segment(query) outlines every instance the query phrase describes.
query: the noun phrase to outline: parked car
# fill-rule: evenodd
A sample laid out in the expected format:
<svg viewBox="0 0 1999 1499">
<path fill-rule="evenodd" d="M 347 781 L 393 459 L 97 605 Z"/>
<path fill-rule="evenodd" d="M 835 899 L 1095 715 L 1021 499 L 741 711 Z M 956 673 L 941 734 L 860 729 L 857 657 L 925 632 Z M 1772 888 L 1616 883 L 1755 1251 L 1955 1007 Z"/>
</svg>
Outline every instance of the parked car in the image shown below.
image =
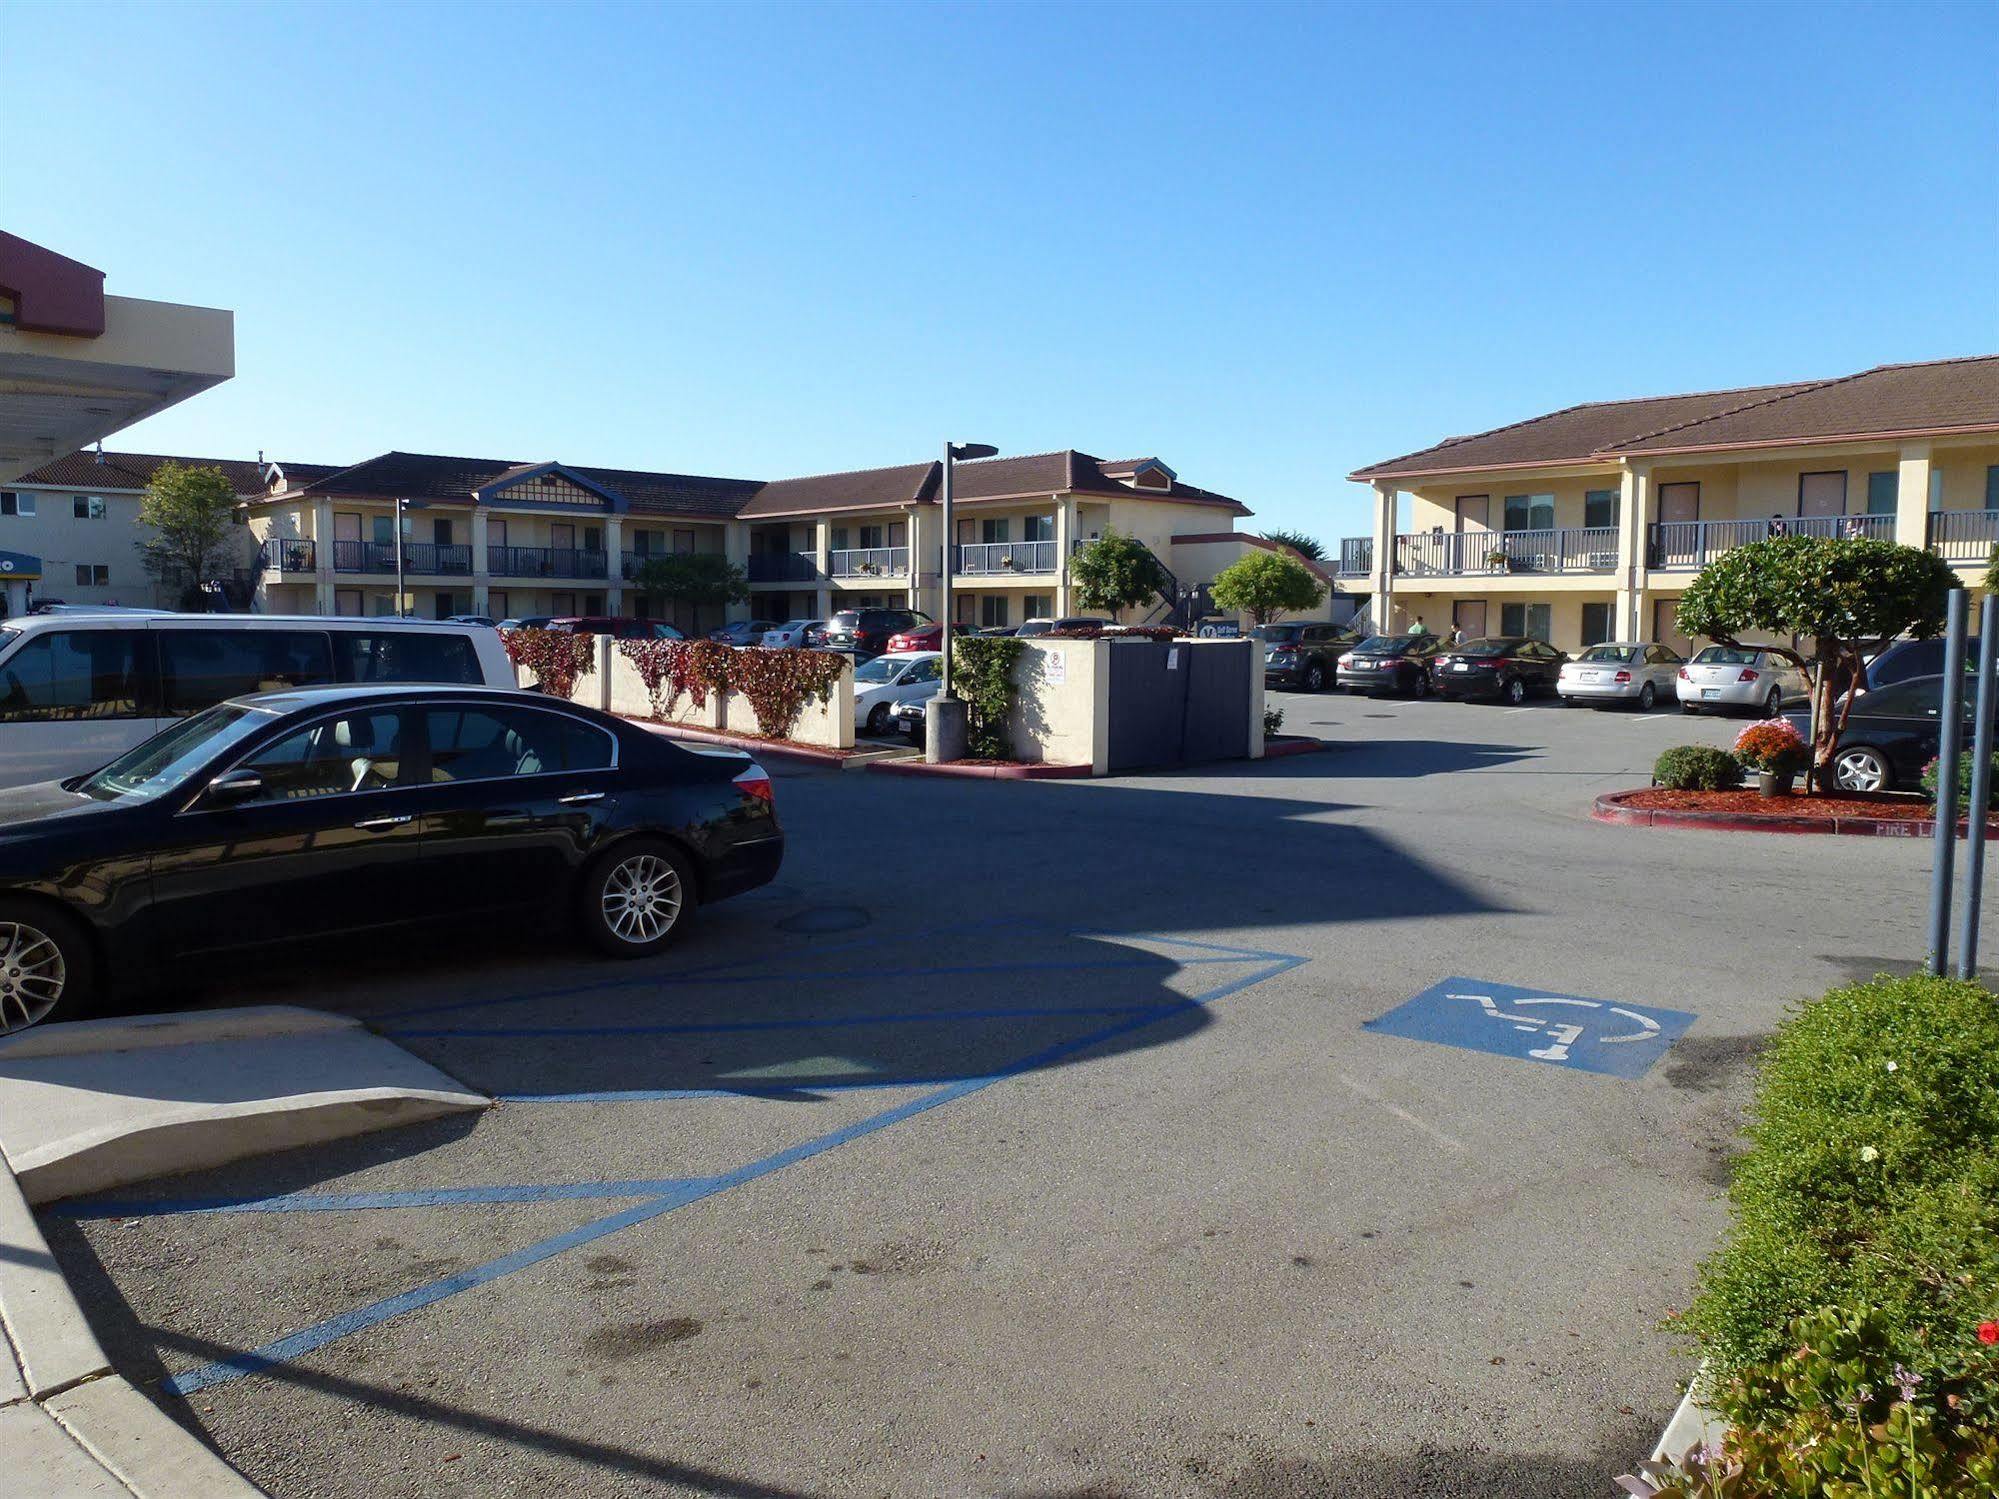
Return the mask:
<svg viewBox="0 0 1999 1499">
<path fill-rule="evenodd" d="M 1035 617 L 1023 621 L 1014 631 L 1015 635 L 1023 638 L 1044 635 L 1056 628 L 1056 620 L 1044 617 Z"/>
<path fill-rule="evenodd" d="M 1650 711 L 1661 696 L 1674 692 L 1678 671 L 1685 659 L 1669 647 L 1653 642 L 1620 642 L 1588 646 L 1575 658 L 1562 664 L 1556 688 L 1565 704 L 1584 702 L 1595 708 L 1614 703 L 1634 705 L 1642 711 Z"/>
<path fill-rule="evenodd" d="M 887 641 L 887 652 L 894 653 L 941 650 L 943 635 L 941 622 L 930 622 L 896 633 Z M 970 625 L 961 622 L 951 625 L 953 637 L 964 637 L 975 633 Z"/>
<path fill-rule="evenodd" d="M 857 666 L 854 675 L 854 720 L 857 732 L 879 735 L 890 732 L 894 710 L 901 703 L 934 695 L 941 688 L 941 652 L 934 651 L 885 653 Z"/>
<path fill-rule="evenodd" d="M 1360 638 L 1329 623 L 1277 623 L 1263 627 L 1264 674 L 1267 686 L 1298 687 L 1315 693 L 1336 679 L 1339 657 L 1359 644 Z M 1216 630 L 1218 626 L 1202 626 L 1204 633 Z M 1209 632 L 1206 638 L 1219 638 Z"/>
<path fill-rule="evenodd" d="M 811 637 L 816 630 L 823 637 L 823 628 L 826 622 L 822 620 L 801 620 L 791 620 L 768 630 L 764 633 L 761 643 L 765 648 L 786 648 L 805 647 L 812 643 Z"/>
<path fill-rule="evenodd" d="M 863 657 L 878 655 L 888 649 L 890 638 L 929 622 L 929 616 L 920 610 L 904 608 L 854 608 L 837 611 L 828 623 L 826 634 L 826 648 L 850 652 Z"/>
<path fill-rule="evenodd" d="M 1920 788 L 1922 770 L 1939 752 L 1943 675 L 1906 678 L 1855 697 L 1844 728 L 1835 742 L 1832 764 L 1837 785 L 1847 791 L 1915 790 Z M 1802 704 L 1786 709 L 1782 715 L 1809 741 L 1809 706 Z M 1965 753 L 1970 753 L 1969 733 L 1976 716 L 1975 693 L 1968 691 L 1961 697 L 1961 713 L 1965 726 Z"/>
<path fill-rule="evenodd" d="M 923 745 L 926 739 L 927 706 L 935 695 L 927 696 L 897 705 L 892 716 L 892 727 L 914 744 Z"/>
<path fill-rule="evenodd" d="M 753 646 L 760 643 L 765 632 L 779 627 L 777 622 L 762 620 L 732 622 L 708 633 L 707 640 L 734 646 Z"/>
<path fill-rule="evenodd" d="M 769 776 L 740 752 L 697 752 L 587 707 L 490 688 L 311 687 L 227 699 L 169 727 L 92 774 L 0 791 L 0 929 L 14 958 L 0 974 L 0 1032 L 86 1012 L 94 997 L 128 989 L 166 963 L 207 963 L 265 952 L 287 954 L 298 940 L 372 935 L 421 920 L 477 926 L 554 910 L 573 917 L 598 950 L 633 958 L 665 947 L 697 907 L 769 882 L 784 850 Z"/>
<path fill-rule="evenodd" d="M 805 642 L 808 647 L 816 649 L 828 648 L 828 631 L 830 622 L 822 622 L 806 630 Z"/>
<path fill-rule="evenodd" d="M 1001 625 L 983 627 L 976 632 L 981 636 L 988 637 L 1015 637 L 1019 631 L 1019 626 Z"/>
<path fill-rule="evenodd" d="M 497 627 L 503 630 L 512 629 L 547 628 L 553 616 L 530 616 L 503 619 Z"/>
<path fill-rule="evenodd" d="M 1942 676 L 1945 662 L 1945 643 L 1941 636 L 1922 640 L 1898 640 L 1887 646 L 1867 663 L 1865 681 L 1869 690 L 1917 677 Z M 1967 669 L 1975 672 L 1981 643 L 1976 635 L 1966 639 L 1964 659 Z"/>
<path fill-rule="evenodd" d="M 491 628 L 497 627 L 497 622 L 491 617 L 473 614 L 456 614 L 445 617 L 447 622 L 470 624 Z"/>
<path fill-rule="evenodd" d="M 1460 698 L 1489 697 L 1514 705 L 1522 704 L 1531 694 L 1554 691 L 1566 655 L 1541 640 L 1527 637 L 1486 637 L 1443 648 L 1436 656 L 1433 669 L 1434 686 L 1440 695 Z"/>
<path fill-rule="evenodd" d="M 559 632 L 611 636 L 616 639 L 685 639 L 683 632 L 663 621 L 623 616 L 576 616 L 551 618 L 545 628 Z"/>
<path fill-rule="evenodd" d="M 119 614 L 45 614 L 0 623 L 0 787 L 89 772 L 175 722 L 233 696 L 275 688 L 386 681 L 515 686 L 516 673 L 495 630 L 449 622 L 357 617 Z"/>
<path fill-rule="evenodd" d="M 1336 685 L 1340 688 L 1372 694 L 1393 691 L 1421 699 L 1431 692 L 1430 664 L 1441 644 L 1434 634 L 1367 637 L 1337 659 Z"/>
<path fill-rule="evenodd" d="M 1806 679 L 1796 666 L 1770 651 L 1761 648 L 1712 645 L 1702 649 L 1676 672 L 1676 693 L 1683 712 L 1692 713 L 1728 707 L 1775 717 L 1784 700 L 1807 691 Z"/>
</svg>

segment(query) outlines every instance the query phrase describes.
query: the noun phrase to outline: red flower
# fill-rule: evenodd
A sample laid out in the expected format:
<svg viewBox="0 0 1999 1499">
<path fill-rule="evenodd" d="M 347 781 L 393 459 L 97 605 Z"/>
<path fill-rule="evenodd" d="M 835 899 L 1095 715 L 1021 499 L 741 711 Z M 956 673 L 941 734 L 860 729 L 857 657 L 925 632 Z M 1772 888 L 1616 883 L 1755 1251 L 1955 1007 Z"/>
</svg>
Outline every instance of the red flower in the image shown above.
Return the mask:
<svg viewBox="0 0 1999 1499">
<path fill-rule="evenodd" d="M 1976 1330 L 1976 1335 L 1981 1343 L 1987 1345 L 1999 1344 L 1999 1321 L 1988 1320 L 1979 1324 Z"/>
</svg>

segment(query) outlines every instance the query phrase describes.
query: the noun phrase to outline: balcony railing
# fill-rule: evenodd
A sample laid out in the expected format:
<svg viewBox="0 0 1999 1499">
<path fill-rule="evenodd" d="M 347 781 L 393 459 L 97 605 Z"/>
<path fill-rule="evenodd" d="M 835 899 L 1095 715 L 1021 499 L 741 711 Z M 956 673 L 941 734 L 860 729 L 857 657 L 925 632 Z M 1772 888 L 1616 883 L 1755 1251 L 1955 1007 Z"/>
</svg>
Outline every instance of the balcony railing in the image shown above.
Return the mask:
<svg viewBox="0 0 1999 1499">
<path fill-rule="evenodd" d="M 1837 537 L 1849 536 L 1892 541 L 1896 517 L 1886 514 L 1860 514 L 1844 516 L 1796 517 L 1768 517 L 1725 520 L 1662 522 L 1649 527 L 1647 566 L 1655 570 L 1698 570 L 1732 548 L 1780 534 Z"/>
<path fill-rule="evenodd" d="M 333 543 L 333 564 L 335 572 L 352 573 L 394 573 L 396 568 L 395 547 L 393 542 L 375 542 L 336 539 Z"/>
<path fill-rule="evenodd" d="M 261 550 L 261 568 L 267 571 L 309 573 L 316 570 L 316 554 L 314 541 L 310 539 L 273 539 L 265 542 Z"/>
<path fill-rule="evenodd" d="M 768 553 L 752 553 L 747 562 L 747 574 L 749 582 L 816 582 L 820 576 L 815 552 L 772 552 Z"/>
<path fill-rule="evenodd" d="M 1374 559 L 1374 539 L 1370 537 L 1342 538 L 1338 566 L 1338 577 L 1365 577 L 1372 574 Z"/>
<path fill-rule="evenodd" d="M 1057 543 L 1053 541 L 1029 541 L 963 545 L 952 548 L 954 572 L 963 575 L 1024 574 L 1053 574 L 1057 565 Z"/>
<path fill-rule="evenodd" d="M 507 546 L 488 546 L 488 571 L 490 575 L 512 578 L 604 579 L 608 571 L 608 554 L 601 550 Z"/>
<path fill-rule="evenodd" d="M 469 545 L 408 542 L 402 547 L 401 566 L 405 575 L 446 576 L 470 576 L 472 572 L 472 549 Z M 397 569 L 397 548 L 393 542 L 337 540 L 333 544 L 333 559 L 335 572 L 393 574 Z M 312 566 L 308 550 L 308 559 L 300 570 L 307 570 Z M 287 543 L 309 547 L 311 543 Z M 290 562 L 279 564 L 289 569 Z"/>
<path fill-rule="evenodd" d="M 1939 511 L 1929 513 L 1927 527 L 1928 548 L 1947 560 L 1985 563 L 1995 545 L 1999 545 L 1999 510 L 1974 510 L 1970 511 Z"/>
<path fill-rule="evenodd" d="M 829 557 L 831 577 L 839 578 L 868 577 L 906 577 L 909 570 L 909 549 L 905 546 L 833 550 Z"/>
<path fill-rule="evenodd" d="M 1395 567 L 1401 575 L 1457 576 L 1517 572 L 1561 574 L 1613 571 L 1616 566 L 1619 534 L 1617 527 L 1575 527 L 1501 532 L 1415 533 L 1396 537 Z"/>
</svg>

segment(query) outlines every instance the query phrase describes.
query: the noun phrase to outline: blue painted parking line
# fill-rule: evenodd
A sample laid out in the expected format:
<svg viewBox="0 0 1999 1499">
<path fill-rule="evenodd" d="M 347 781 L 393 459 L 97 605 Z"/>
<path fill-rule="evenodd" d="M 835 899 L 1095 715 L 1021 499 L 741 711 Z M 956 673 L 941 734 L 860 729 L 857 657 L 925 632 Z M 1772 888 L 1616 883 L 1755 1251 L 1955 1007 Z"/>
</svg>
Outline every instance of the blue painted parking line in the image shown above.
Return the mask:
<svg viewBox="0 0 1999 1499">
<path fill-rule="evenodd" d="M 429 1037 L 582 1038 L 651 1035 L 684 1035 L 886 1026 L 979 1020 L 1122 1014 L 1169 1008 L 1156 1005 L 1109 1005 L 1105 1006 L 996 1008 L 981 1010 L 898 1012 L 856 1016 L 808 1017 L 787 1020 L 615 1026 L 448 1028 L 384 1030 L 384 1035 L 407 1038 Z M 899 969 L 892 976 L 899 981 L 909 976 Z M 1218 962 L 1227 960 L 1205 959 L 1196 961 Z"/>
<path fill-rule="evenodd" d="M 1642 1077 L 1698 1017 L 1690 1012 L 1558 994 L 1462 977 L 1445 979 L 1380 1017 L 1364 1022 L 1362 1029 L 1522 1060 L 1632 1079 Z"/>
<path fill-rule="evenodd" d="M 294 1360 L 346 1337 L 546 1261 L 558 1255 L 850 1143 L 1009 1079 L 1049 1067 L 1193 1008 L 1208 1005 L 1304 964 L 1302 956 L 1187 942 L 1198 950 L 1232 955 L 1223 961 L 1256 964 L 1255 970 L 1171 1004 L 1085 1007 L 1075 1013 L 1116 1017 L 1089 1033 L 1051 1044 L 993 1072 L 960 1079 L 864 1119 L 791 1146 L 717 1176 L 675 1180 L 653 1197 L 612 1215 L 547 1238 L 470 1269 L 335 1316 L 253 1349 L 163 1380 L 160 1389 L 183 1397 Z M 551 1196 L 625 1195 L 612 1190 L 642 1183 L 571 1184 L 554 1188 L 440 1188 L 433 1202 L 416 1202 L 417 1194 L 296 1194 L 248 1201 L 277 1203 L 322 1197 L 346 1196 L 354 1206 L 388 1205 L 425 1206 L 509 1199 L 480 1194 L 547 1191 Z M 616 1093 L 566 1095 L 576 1101 L 630 1101 L 640 1094 Z M 647 1097 L 715 1097 L 722 1090 L 662 1090 Z M 798 1086 L 757 1089 L 758 1093 L 797 1097 Z M 926 1086 L 890 1080 L 868 1080 L 872 1086 Z M 182 1211 L 230 1210 L 212 1202 Z M 1150 935 L 1140 940 L 1171 944 L 1181 939 Z M 1101 965 L 1084 962 L 1060 966 L 1087 971 Z M 894 980 L 896 970 L 884 970 L 875 976 Z M 255 1210 L 290 1211 L 296 1208 L 274 1206 Z M 560 1101 L 565 1095 L 542 1095 L 546 1101 Z M 82 1204 L 79 1211 L 90 1211 L 101 1204 Z M 748 1087 L 728 1095 L 749 1095 Z"/>
<path fill-rule="evenodd" d="M 243 1212 L 347 1211 L 485 1204 L 496 1204 L 647 1197 L 709 1181 L 709 1177 L 570 1183 L 480 1186 L 394 1191 L 342 1193 L 301 1192 L 260 1197 L 247 1196 L 181 1199 L 93 1199 L 52 1204 L 46 1210 L 50 1215 L 80 1219 L 125 1218 Z"/>
</svg>

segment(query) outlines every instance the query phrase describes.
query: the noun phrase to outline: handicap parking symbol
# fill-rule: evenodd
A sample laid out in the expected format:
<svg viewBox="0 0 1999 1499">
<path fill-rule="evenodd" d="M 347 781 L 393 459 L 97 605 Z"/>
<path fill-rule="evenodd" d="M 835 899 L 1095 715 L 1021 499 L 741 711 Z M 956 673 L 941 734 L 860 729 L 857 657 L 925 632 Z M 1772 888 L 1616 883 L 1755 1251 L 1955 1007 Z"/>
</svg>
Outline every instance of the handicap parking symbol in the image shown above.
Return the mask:
<svg viewBox="0 0 1999 1499">
<path fill-rule="evenodd" d="M 1439 982 L 1376 1019 L 1364 1022 L 1363 1029 L 1534 1062 L 1629 1078 L 1642 1077 L 1696 1019 L 1694 1013 L 1559 994 L 1455 976 Z"/>
</svg>

